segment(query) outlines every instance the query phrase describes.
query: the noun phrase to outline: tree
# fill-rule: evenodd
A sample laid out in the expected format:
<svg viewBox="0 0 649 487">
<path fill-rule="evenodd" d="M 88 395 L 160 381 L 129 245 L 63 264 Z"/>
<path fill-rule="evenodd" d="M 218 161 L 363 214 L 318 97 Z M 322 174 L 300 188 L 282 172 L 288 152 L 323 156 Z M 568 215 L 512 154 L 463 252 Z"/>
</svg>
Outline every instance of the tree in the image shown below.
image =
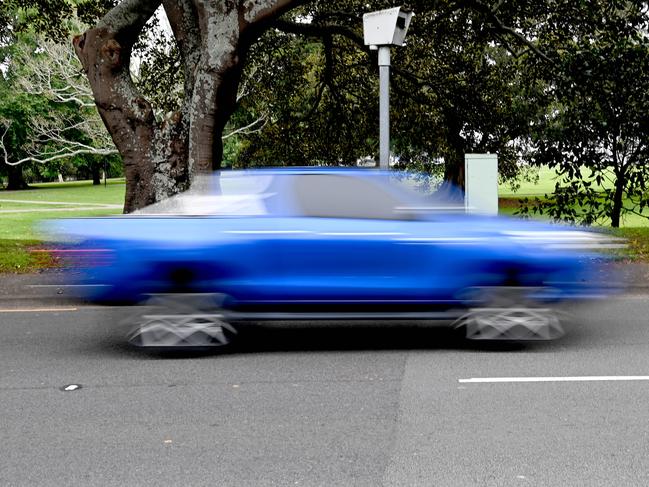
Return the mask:
<svg viewBox="0 0 649 487">
<path fill-rule="evenodd" d="M 537 202 L 537 210 L 545 211 L 555 218 L 589 224 L 609 218 L 613 227 L 618 227 L 625 212 L 641 214 L 648 205 L 647 186 L 649 170 L 646 163 L 649 152 L 649 41 L 646 34 L 649 27 L 649 16 L 645 2 L 636 1 L 595 1 L 587 3 L 560 2 L 557 14 L 546 18 L 544 30 L 539 32 L 539 40 L 553 56 L 552 69 L 540 69 L 533 65 L 528 67 L 528 77 L 544 81 L 548 109 L 535 118 L 532 161 L 537 164 L 546 164 L 555 169 L 559 175 L 554 194 L 545 201 Z"/>
<path fill-rule="evenodd" d="M 10 11 L 5 3 L 0 10 L 11 23 L 4 43 L 1 47 L 3 66 L 0 94 L 0 169 L 9 174 L 9 187 L 17 189 L 27 186 L 21 178 L 24 166 L 27 173 L 48 177 L 55 176 L 65 168 L 69 172 L 89 172 L 98 185 L 102 161 L 94 156 L 105 156 L 117 153 L 98 116 L 89 86 L 80 73 L 81 67 L 71 46 L 54 42 L 32 28 L 40 22 L 33 22 L 33 11 L 15 7 Z M 72 17 L 60 25 L 56 29 L 80 24 Z"/>
<path fill-rule="evenodd" d="M 95 27 L 75 39 L 74 46 L 88 76 L 101 117 L 125 162 L 127 182 L 126 212 L 188 188 L 193 173 L 220 168 L 223 151 L 222 135 L 228 121 L 236 128 L 227 138 L 229 161 L 236 165 L 287 163 L 341 164 L 376 153 L 376 56 L 363 45 L 360 18 L 365 11 L 392 6 L 384 1 L 337 0 L 329 2 L 280 0 L 223 2 L 199 0 L 124 0 L 114 6 L 111 0 L 87 0 L 83 16 L 103 15 Z M 393 148 L 401 162 L 411 167 L 435 169 L 442 160 L 445 180 L 462 185 L 463 154 L 469 151 L 499 152 L 501 173 L 516 175 L 522 153 L 532 146 L 535 162 L 553 161 L 578 147 L 603 145 L 603 134 L 570 128 L 570 116 L 593 115 L 618 90 L 598 74 L 601 86 L 578 78 L 585 52 L 609 44 L 603 52 L 617 59 L 635 59 L 627 75 L 641 81 L 642 62 L 617 50 L 616 39 L 633 39 L 646 30 L 642 3 L 623 0 L 516 2 L 509 0 L 438 0 L 410 2 L 417 14 L 411 26 L 407 47 L 393 51 Z M 162 3 L 173 29 L 173 39 L 163 42 L 153 61 L 141 64 L 135 80 L 129 63 L 156 8 Z M 619 173 L 638 183 L 616 194 L 636 197 L 638 211 L 643 208 L 644 173 L 629 169 L 628 161 L 642 162 L 645 149 L 632 149 Z M 634 111 L 620 104 L 634 119 L 638 129 L 624 132 L 619 140 L 634 140 L 635 148 L 643 139 L 642 104 Z M 598 202 L 605 209 L 607 199 L 593 193 L 583 201 Z M 591 152 L 572 159 L 584 161 L 603 154 Z M 610 192 L 612 210 L 621 199 Z M 241 91 L 253 91 L 256 97 L 240 98 Z M 645 89 L 638 83 L 630 100 Z M 604 113 L 598 115 L 611 128 L 611 119 Z M 625 87 L 622 78 L 612 85 Z M 571 130 L 580 137 L 568 138 Z"/>
<path fill-rule="evenodd" d="M 518 174 L 521 142 L 529 135 L 529 115 L 535 110 L 524 91 L 518 57 L 500 41 L 497 30 L 482 11 L 471 5 L 460 5 L 455 2 L 411 2 L 417 13 L 412 22 L 405 47 L 392 50 L 392 150 L 402 166 L 440 172 L 450 184 L 463 186 L 464 154 L 468 152 L 499 152 L 501 174 L 511 178 Z M 242 105 L 239 112 L 268 110 L 270 121 L 261 132 L 245 138 L 234 164 L 243 165 L 273 164 L 283 160 L 293 164 L 354 164 L 356 160 L 378 153 L 378 83 L 376 55 L 363 44 L 361 16 L 364 12 L 389 6 L 384 2 L 337 1 L 333 2 L 311 2 L 278 20 L 251 51 L 249 63 L 263 74 L 255 89 L 256 99 Z M 523 42 L 515 38 L 513 45 Z"/>
<path fill-rule="evenodd" d="M 11 83 L 16 91 L 32 100 L 42 100 L 43 110 L 39 113 L 34 111 L 25 122 L 30 136 L 23 144 L 24 153 L 22 157 L 9 157 L 3 140 L 14 121 L 4 116 L 5 133 L 0 133 L 0 149 L 4 156 L 4 164 L 15 166 L 26 163 L 48 164 L 85 155 L 108 156 L 117 152 L 97 113 L 91 91 L 84 78 L 80 76 L 80 65 L 71 46 L 34 36 L 28 40 L 17 41 L 11 61 Z M 100 162 L 91 157 L 88 163 L 95 183 L 99 185 L 99 172 Z M 7 97 L 16 96 L 8 93 Z"/>
<path fill-rule="evenodd" d="M 223 151 L 221 133 L 236 105 L 236 97 L 243 67 L 249 48 L 267 27 L 268 22 L 298 3 L 294 0 L 243 0 L 236 2 L 212 2 L 201 0 L 163 0 L 163 5 L 173 31 L 180 55 L 184 78 L 183 102 L 180 108 L 161 121 L 156 120 L 151 104 L 136 88 L 130 72 L 130 63 L 132 48 L 147 21 L 161 4 L 160 0 L 124 0 L 109 11 L 93 28 L 74 38 L 74 47 L 88 77 L 99 112 L 124 161 L 127 184 L 125 210 L 127 212 L 154 202 L 186 188 L 195 173 L 212 170 L 220 166 Z"/>
</svg>

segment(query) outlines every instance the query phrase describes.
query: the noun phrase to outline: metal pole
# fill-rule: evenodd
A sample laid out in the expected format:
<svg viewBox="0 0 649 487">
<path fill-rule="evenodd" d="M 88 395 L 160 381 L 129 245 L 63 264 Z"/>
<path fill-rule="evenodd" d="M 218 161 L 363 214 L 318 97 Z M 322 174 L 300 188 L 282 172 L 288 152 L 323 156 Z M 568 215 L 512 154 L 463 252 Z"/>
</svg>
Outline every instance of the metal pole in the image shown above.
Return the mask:
<svg viewBox="0 0 649 487">
<path fill-rule="evenodd" d="M 379 46 L 378 60 L 380 75 L 380 161 L 379 166 L 381 170 L 389 170 L 389 165 L 390 152 L 389 107 L 390 62 L 390 46 Z"/>
</svg>

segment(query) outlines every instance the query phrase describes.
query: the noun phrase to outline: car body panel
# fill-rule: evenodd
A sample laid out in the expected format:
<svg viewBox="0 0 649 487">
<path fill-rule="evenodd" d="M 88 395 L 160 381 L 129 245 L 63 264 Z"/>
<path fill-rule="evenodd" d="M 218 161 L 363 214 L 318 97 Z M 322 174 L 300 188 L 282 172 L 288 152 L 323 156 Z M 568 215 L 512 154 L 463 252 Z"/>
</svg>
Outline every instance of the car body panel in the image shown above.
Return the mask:
<svg viewBox="0 0 649 487">
<path fill-rule="evenodd" d="M 594 295 L 598 255 L 589 251 L 577 252 L 560 248 L 578 229 L 499 217 L 485 217 L 421 208 L 422 202 L 391 183 L 392 175 L 365 171 L 342 171 L 331 169 L 258 170 L 253 177 L 267 178 L 257 184 L 231 184 L 237 177 L 246 178 L 248 173 L 236 173 L 233 180 L 209 181 L 199 196 L 182 197 L 138 214 L 115 217 L 61 220 L 46 223 L 46 232 L 56 237 L 64 236 L 77 250 L 94 251 L 106 258 L 102 261 L 87 261 L 70 276 L 90 300 L 138 302 L 146 295 L 190 289 L 194 292 L 222 293 L 232 309 L 251 306 L 263 309 L 285 308 L 295 305 L 330 305 L 330 310 L 351 304 L 361 306 L 378 305 L 406 309 L 410 306 L 450 307 L 462 302 L 466 289 L 489 286 L 528 286 L 531 290 L 543 286 L 546 299 L 560 300 Z M 322 206 L 322 199 L 337 199 L 340 181 L 346 181 L 353 202 L 354 183 L 360 181 L 382 200 L 358 200 L 358 209 L 346 204 Z M 338 182 L 335 186 L 318 185 L 321 175 Z M 329 217 L 329 213 L 351 213 L 343 217 Z M 394 212 L 384 218 L 380 216 L 394 206 Z M 306 209 L 312 203 L 325 209 Z M 372 217 L 359 218 L 364 210 Z M 307 181 L 306 189 L 297 186 Z M 357 198 L 368 196 L 365 190 Z"/>
</svg>

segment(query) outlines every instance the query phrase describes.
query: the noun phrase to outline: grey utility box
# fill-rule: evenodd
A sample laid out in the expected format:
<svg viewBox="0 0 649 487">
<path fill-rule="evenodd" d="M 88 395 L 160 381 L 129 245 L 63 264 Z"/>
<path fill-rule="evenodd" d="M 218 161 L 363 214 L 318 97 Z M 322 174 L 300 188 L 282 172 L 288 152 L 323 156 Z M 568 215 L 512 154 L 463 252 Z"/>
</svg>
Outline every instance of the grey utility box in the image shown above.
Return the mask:
<svg viewBox="0 0 649 487">
<path fill-rule="evenodd" d="M 498 175 L 497 156 L 494 154 L 465 154 L 465 205 L 467 213 L 474 213 L 486 215 L 498 215 Z"/>
<path fill-rule="evenodd" d="M 387 46 L 391 45 L 402 46 L 412 17 L 414 13 L 401 7 L 387 9 L 363 14 L 364 44 L 371 46 Z"/>
</svg>

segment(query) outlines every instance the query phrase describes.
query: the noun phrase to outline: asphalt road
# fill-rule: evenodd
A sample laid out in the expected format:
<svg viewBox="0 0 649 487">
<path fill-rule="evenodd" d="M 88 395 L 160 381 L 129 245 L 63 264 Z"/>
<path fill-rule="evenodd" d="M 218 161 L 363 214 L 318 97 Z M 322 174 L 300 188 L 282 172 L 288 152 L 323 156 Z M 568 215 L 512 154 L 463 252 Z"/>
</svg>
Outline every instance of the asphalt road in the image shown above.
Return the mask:
<svg viewBox="0 0 649 487">
<path fill-rule="evenodd" d="M 234 354 L 166 357 L 140 353 L 124 345 L 123 309 L 82 307 L 35 311 L 33 302 L 23 310 L 0 309 L 0 485 L 63 485 L 302 486 L 441 486 L 445 485 L 514 486 L 602 486 L 649 485 L 649 381 L 604 381 L 481 383 L 459 382 L 474 377 L 649 376 L 649 296 L 638 295 L 601 303 L 581 310 L 579 323 L 559 342 L 507 347 L 482 347 L 459 340 L 444 330 L 406 327 L 353 327 L 285 328 L 250 331 Z M 82 388 L 66 392 L 60 388 L 77 383 Z"/>
</svg>

